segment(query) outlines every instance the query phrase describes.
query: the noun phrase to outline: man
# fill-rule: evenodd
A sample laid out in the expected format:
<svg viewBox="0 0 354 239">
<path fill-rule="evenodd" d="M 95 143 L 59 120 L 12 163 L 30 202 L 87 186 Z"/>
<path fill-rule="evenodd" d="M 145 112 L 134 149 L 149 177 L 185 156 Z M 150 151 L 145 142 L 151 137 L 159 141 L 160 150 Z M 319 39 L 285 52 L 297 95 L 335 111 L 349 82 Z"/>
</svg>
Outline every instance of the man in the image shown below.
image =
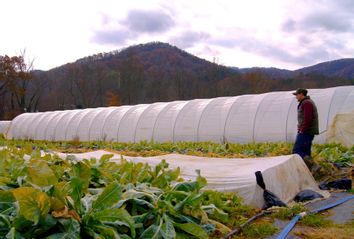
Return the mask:
<svg viewBox="0 0 354 239">
<path fill-rule="evenodd" d="M 311 170 L 313 163 L 311 159 L 311 149 L 312 143 L 314 136 L 319 134 L 319 128 L 317 107 L 307 94 L 309 92 L 305 89 L 300 88 L 292 95 L 295 95 L 297 100 L 299 103 L 297 108 L 298 114 L 298 131 L 293 149 L 293 154 L 299 154 L 304 160 Z"/>
</svg>

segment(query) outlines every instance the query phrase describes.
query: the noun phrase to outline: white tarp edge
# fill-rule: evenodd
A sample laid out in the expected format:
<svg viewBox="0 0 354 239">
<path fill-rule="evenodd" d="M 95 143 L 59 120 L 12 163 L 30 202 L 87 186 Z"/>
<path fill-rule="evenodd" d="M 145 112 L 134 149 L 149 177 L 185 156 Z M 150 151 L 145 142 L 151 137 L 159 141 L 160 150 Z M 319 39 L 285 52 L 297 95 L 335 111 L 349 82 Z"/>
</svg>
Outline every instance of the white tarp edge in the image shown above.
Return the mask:
<svg viewBox="0 0 354 239">
<path fill-rule="evenodd" d="M 302 190 L 309 189 L 320 193 L 325 197 L 329 197 L 329 192 L 320 190 L 312 175 L 303 161 L 298 155 L 288 155 L 275 157 L 239 159 L 235 158 L 209 158 L 176 154 L 167 154 L 167 155 L 151 157 L 135 157 L 123 156 L 126 159 L 135 162 L 147 163 L 152 166 L 158 165 L 163 158 L 173 168 L 181 167 L 181 177 L 186 180 L 191 180 L 195 179 L 197 175 L 195 171 L 199 169 L 208 182 L 207 188 L 221 191 L 232 192 L 236 192 L 243 198 L 245 203 L 257 207 L 262 207 L 264 203 L 262 190 L 256 183 L 255 171 L 261 171 L 263 175 L 264 181 L 268 190 L 274 193 L 283 201 L 287 203 L 291 202 L 295 195 Z M 57 153 L 62 159 L 69 155 L 73 155 L 79 160 L 86 158 L 99 158 L 105 154 L 112 154 L 109 152 L 101 150 L 91 152 L 76 154 L 71 154 Z M 113 154 L 113 161 L 119 161 L 121 157 L 119 154 Z"/>
<path fill-rule="evenodd" d="M 329 128 L 328 132 L 327 133 L 327 142 L 330 143 L 334 142 L 335 143 L 340 143 L 348 147 L 352 147 L 354 144 L 354 111 L 350 111 L 352 112 L 338 114 L 335 116 L 333 121 Z"/>
</svg>

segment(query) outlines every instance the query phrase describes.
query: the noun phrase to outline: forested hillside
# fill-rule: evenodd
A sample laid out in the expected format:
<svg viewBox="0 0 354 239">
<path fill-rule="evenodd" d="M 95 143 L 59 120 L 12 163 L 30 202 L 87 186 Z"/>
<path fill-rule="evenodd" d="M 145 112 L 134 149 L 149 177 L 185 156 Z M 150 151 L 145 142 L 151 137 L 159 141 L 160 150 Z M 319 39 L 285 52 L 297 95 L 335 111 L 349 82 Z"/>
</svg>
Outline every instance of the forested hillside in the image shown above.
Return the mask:
<svg viewBox="0 0 354 239">
<path fill-rule="evenodd" d="M 11 79 L 3 74 L 0 80 L 0 118 L 5 119 L 24 111 L 42 111 L 107 106 L 113 105 L 147 103 L 162 101 L 182 100 L 267 92 L 277 90 L 288 90 L 300 87 L 313 88 L 322 88 L 341 85 L 354 84 L 354 69 L 353 65 L 354 59 L 344 59 L 332 62 L 328 62 L 294 71 L 274 68 L 241 68 L 223 66 L 204 60 L 166 43 L 155 42 L 151 43 L 133 46 L 117 51 L 89 56 L 47 71 L 33 71 L 29 66 L 23 70 L 32 75 L 22 80 L 21 75 L 13 75 Z M 5 57 L 1 57 L 2 68 L 10 67 L 4 63 Z"/>
</svg>

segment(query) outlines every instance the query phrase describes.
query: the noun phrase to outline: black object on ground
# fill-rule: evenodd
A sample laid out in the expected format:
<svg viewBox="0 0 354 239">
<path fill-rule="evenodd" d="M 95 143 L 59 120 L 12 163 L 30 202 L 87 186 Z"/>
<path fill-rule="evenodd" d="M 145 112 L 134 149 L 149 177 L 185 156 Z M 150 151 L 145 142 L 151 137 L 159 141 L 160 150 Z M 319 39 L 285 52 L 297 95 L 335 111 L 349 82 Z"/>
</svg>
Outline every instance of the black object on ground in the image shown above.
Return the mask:
<svg viewBox="0 0 354 239">
<path fill-rule="evenodd" d="M 310 190 L 307 189 L 300 192 L 294 197 L 294 201 L 299 202 L 303 202 L 311 200 L 318 198 L 322 198 L 324 197 L 320 194 L 314 191 Z"/>
<path fill-rule="evenodd" d="M 319 185 L 319 188 L 323 190 L 338 189 L 348 190 L 352 189 L 352 180 L 347 178 L 344 178 L 340 179 L 328 182 L 324 182 Z"/>
<path fill-rule="evenodd" d="M 267 190 L 263 179 L 262 173 L 260 171 L 256 171 L 258 172 L 255 172 L 257 184 L 264 190 L 263 195 L 265 203 L 265 204 L 263 207 L 263 209 L 267 209 L 273 206 L 285 207 L 287 206 L 284 202 L 280 200 L 278 196 L 277 196 L 273 193 Z"/>
</svg>

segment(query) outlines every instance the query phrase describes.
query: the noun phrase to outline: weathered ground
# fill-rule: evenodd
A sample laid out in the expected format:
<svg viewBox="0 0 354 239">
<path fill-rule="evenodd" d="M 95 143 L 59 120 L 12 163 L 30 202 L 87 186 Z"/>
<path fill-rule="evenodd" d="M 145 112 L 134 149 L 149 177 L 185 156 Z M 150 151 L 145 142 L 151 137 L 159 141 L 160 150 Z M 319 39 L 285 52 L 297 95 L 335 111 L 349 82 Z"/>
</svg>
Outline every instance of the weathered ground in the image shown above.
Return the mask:
<svg viewBox="0 0 354 239">
<path fill-rule="evenodd" d="M 305 220 L 305 223 L 301 221 L 297 224 L 293 230 L 287 238 L 291 239 L 300 238 L 324 238 L 347 239 L 354 238 L 354 198 L 344 203 L 333 208 L 318 214 L 316 216 L 312 221 L 308 220 Z M 310 211 L 324 206 L 335 202 L 340 200 L 353 194 L 346 192 L 332 192 L 330 198 L 324 200 L 316 201 L 312 203 L 307 204 L 306 206 Z M 281 231 L 288 223 L 290 221 L 275 219 L 274 225 Z M 277 238 L 278 233 L 268 238 L 270 239 Z"/>
</svg>

